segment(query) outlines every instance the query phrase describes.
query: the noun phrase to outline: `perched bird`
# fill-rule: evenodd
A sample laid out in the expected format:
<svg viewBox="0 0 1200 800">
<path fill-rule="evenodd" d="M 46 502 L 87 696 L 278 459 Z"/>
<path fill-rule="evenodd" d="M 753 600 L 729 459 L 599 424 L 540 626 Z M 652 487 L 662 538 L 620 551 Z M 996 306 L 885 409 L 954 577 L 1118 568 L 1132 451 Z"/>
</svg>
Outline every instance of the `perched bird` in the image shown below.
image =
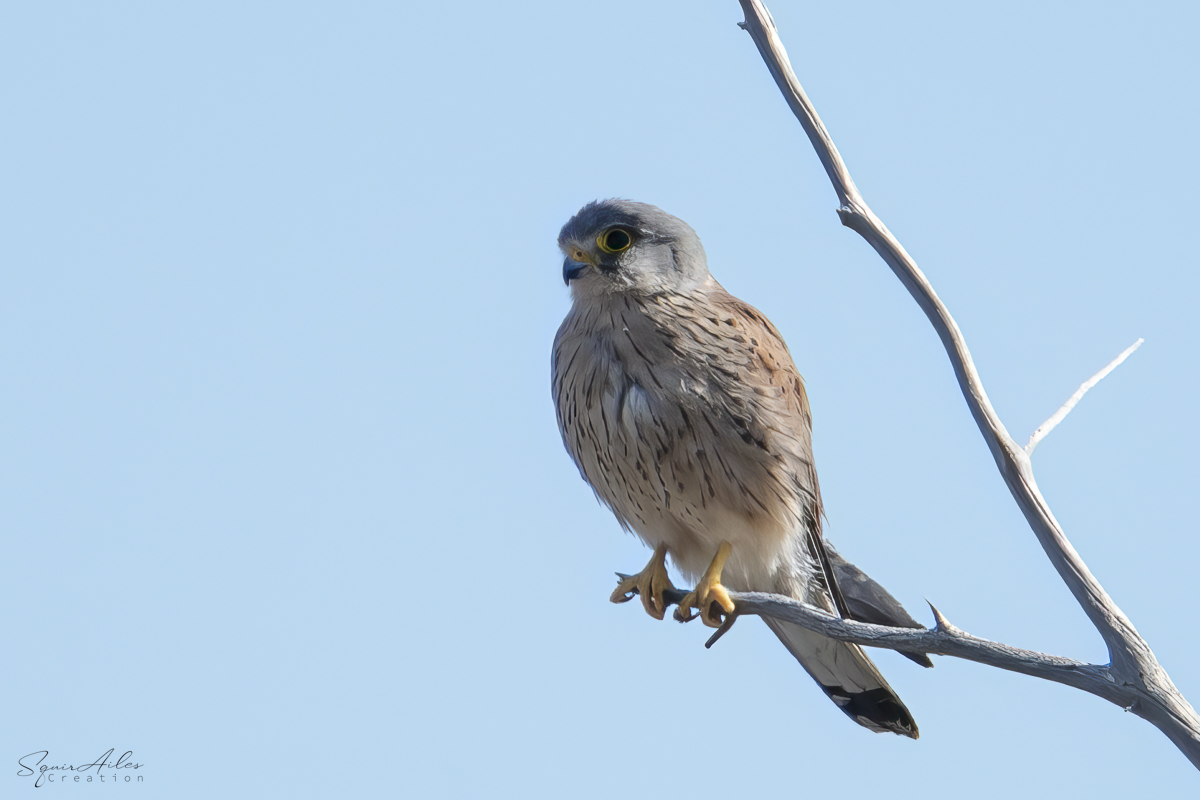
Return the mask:
<svg viewBox="0 0 1200 800">
<path fill-rule="evenodd" d="M 695 607 L 706 624 L 716 627 L 735 608 L 726 590 L 775 592 L 846 617 L 853 616 L 841 589 L 853 588 L 854 604 L 876 622 L 908 627 L 917 625 L 884 589 L 825 547 L 821 531 L 822 507 L 812 452 L 810 411 L 804 385 L 780 334 L 761 312 L 727 293 L 709 272 L 703 247 L 691 226 L 651 205 L 617 199 L 588 203 L 561 228 L 558 243 L 564 255 L 563 280 L 571 287 L 572 305 L 554 340 L 552 362 L 552 391 L 561 438 L 583 477 L 626 530 L 631 530 L 655 552 L 644 570 L 620 584 L 611 599 L 621 603 L 637 593 L 650 616 L 664 618 L 664 591 L 671 588 L 665 556 L 697 586 L 680 604 L 678 619 Z M 791 623 L 764 617 L 765 622 L 826 693 L 851 718 L 867 729 L 918 738 L 916 722 L 860 646 L 839 642 Z"/>
</svg>

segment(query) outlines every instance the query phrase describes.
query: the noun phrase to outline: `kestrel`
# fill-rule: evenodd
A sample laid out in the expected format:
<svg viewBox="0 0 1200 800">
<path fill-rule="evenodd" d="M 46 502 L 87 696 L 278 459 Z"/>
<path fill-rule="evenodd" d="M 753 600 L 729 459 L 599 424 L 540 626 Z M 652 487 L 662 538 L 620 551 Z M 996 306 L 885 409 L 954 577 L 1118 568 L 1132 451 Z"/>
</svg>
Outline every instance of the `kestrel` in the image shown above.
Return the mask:
<svg viewBox="0 0 1200 800">
<path fill-rule="evenodd" d="M 672 587 L 664 560 L 668 557 L 697 588 L 682 601 L 677 616 L 698 608 L 704 623 L 715 626 L 735 608 L 725 589 L 778 593 L 846 617 L 871 613 L 882 623 L 919 628 L 887 592 L 829 549 L 821 536 L 822 506 L 812 452 L 810 411 L 804 384 L 779 333 L 761 312 L 727 293 L 709 272 L 703 247 L 691 226 L 653 206 L 621 199 L 586 204 L 562 229 L 557 241 L 565 257 L 562 276 L 571 289 L 572 306 L 553 341 L 552 388 L 559 428 L 566 447 L 582 475 L 623 526 L 655 551 L 644 570 L 620 584 L 611 599 L 621 603 L 637 591 L 648 614 L 662 620 L 665 610 L 664 591 Z M 860 646 L 839 642 L 791 623 L 763 619 L 829 697 L 851 718 L 867 729 L 918 738 L 917 723 Z M 929 666 L 925 656 L 909 656 Z"/>
</svg>

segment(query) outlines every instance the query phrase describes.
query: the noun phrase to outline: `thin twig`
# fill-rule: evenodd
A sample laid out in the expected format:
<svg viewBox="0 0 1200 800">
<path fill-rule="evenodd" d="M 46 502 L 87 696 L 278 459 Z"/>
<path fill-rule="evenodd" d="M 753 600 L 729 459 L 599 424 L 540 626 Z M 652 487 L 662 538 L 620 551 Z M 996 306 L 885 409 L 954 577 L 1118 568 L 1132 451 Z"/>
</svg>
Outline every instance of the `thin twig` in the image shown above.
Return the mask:
<svg viewBox="0 0 1200 800">
<path fill-rule="evenodd" d="M 1105 367 L 1081 385 L 1077 391 L 1068 399 L 1058 411 L 1045 422 L 1037 428 L 1024 448 L 1027 455 L 1031 455 L 1039 442 L 1064 419 L 1086 393 L 1118 366 L 1144 342 L 1144 338 L 1139 338 L 1136 342 L 1124 351 Z"/>
</svg>

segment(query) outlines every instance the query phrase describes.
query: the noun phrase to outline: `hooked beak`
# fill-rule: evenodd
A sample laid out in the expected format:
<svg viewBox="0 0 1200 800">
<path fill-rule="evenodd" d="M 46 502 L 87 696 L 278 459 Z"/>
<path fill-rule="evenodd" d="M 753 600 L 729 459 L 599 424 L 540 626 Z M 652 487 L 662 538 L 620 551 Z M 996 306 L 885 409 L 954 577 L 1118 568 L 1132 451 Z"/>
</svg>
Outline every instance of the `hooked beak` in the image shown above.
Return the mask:
<svg viewBox="0 0 1200 800">
<path fill-rule="evenodd" d="M 590 265 L 589 264 L 576 261 L 570 258 L 565 258 L 563 264 L 563 270 L 562 272 L 564 283 L 569 286 L 571 280 L 578 278 Z"/>
</svg>

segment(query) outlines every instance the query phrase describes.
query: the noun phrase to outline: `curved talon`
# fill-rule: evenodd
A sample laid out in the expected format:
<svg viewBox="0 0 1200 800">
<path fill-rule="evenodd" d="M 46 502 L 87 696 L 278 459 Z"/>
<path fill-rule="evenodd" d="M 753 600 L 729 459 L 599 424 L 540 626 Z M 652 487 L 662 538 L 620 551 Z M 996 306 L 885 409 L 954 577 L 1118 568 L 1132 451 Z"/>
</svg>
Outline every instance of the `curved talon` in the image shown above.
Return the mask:
<svg viewBox="0 0 1200 800">
<path fill-rule="evenodd" d="M 635 594 L 640 595 L 644 609 L 648 615 L 661 621 L 664 617 L 667 605 L 664 595 L 666 591 L 675 589 L 669 578 L 665 562 L 667 551 L 666 544 L 660 544 L 644 569 L 636 575 L 623 578 L 610 596 L 610 601 L 614 603 L 624 603 L 632 599 Z"/>
<path fill-rule="evenodd" d="M 626 576 L 622 578 L 610 596 L 610 602 L 617 603 L 623 603 L 632 600 L 635 595 L 639 594 L 637 583 L 638 576 Z"/>
<path fill-rule="evenodd" d="M 698 615 L 689 611 L 695 605 L 696 595 L 694 591 L 688 593 L 681 601 L 673 613 L 673 618 L 680 623 L 685 623 L 690 621 Z"/>
<path fill-rule="evenodd" d="M 718 583 L 712 587 L 710 596 L 701 613 L 702 620 L 708 627 L 719 628 L 724 623 L 726 615 L 731 615 L 734 610 L 734 603 L 723 586 Z"/>
<path fill-rule="evenodd" d="M 721 572 L 731 552 L 731 545 L 727 542 L 722 542 L 712 562 L 693 590 L 682 599 L 674 614 L 676 621 L 685 622 L 695 618 L 698 614 L 691 614 L 689 609 L 696 608 L 703 623 L 708 627 L 719 628 L 724 622 L 724 615 L 731 615 L 734 611 L 734 604 L 727 591 L 720 583 Z"/>
</svg>

